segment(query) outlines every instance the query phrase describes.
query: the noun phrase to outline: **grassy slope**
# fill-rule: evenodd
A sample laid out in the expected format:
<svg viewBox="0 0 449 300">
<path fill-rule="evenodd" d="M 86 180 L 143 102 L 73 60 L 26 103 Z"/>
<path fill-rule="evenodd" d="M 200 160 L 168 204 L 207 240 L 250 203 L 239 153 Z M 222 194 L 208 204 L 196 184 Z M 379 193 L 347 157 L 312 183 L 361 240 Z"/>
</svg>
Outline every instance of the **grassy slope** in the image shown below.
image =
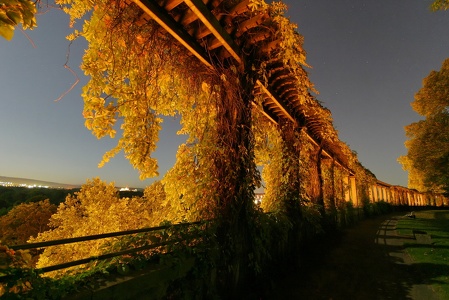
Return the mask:
<svg viewBox="0 0 449 300">
<path fill-rule="evenodd" d="M 416 212 L 416 219 L 412 219 L 406 218 L 399 220 L 397 227 L 398 234 L 401 235 L 413 236 L 413 230 L 419 230 L 431 235 L 431 244 L 419 244 L 414 240 L 410 240 L 411 242 L 404 245 L 408 254 L 410 255 L 415 264 L 419 266 L 418 271 L 427 279 L 425 283 L 430 285 L 441 297 L 441 299 L 449 299 L 449 210 L 430 210 L 428 211 Z"/>
</svg>

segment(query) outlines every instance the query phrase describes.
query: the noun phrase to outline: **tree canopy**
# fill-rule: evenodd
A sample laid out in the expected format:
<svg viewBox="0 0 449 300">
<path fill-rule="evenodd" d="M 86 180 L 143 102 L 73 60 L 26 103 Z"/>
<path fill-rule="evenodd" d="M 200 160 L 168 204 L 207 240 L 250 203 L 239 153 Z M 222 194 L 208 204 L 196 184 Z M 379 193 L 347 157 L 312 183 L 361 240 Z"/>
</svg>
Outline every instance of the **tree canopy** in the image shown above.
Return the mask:
<svg viewBox="0 0 449 300">
<path fill-rule="evenodd" d="M 5 215 L 0 217 L 0 239 L 3 244 L 13 245 L 20 244 L 25 244 L 30 237 L 36 237 L 38 233 L 44 232 L 50 228 L 47 225 L 52 214 L 56 212 L 56 206 L 50 203 L 51 202 L 47 199 L 43 201 L 27 203 L 22 203 L 16 206 Z"/>
<path fill-rule="evenodd" d="M 120 198 L 118 193 L 113 183 L 108 184 L 95 177 L 82 186 L 81 190 L 73 195 L 67 196 L 65 202 L 60 204 L 48 222 L 49 230 L 40 233 L 29 241 L 37 242 L 105 233 L 154 226 L 159 225 L 166 215 L 162 215 L 165 209 L 155 210 L 162 205 L 165 195 L 161 195 L 159 182 L 147 188 L 145 195 L 151 197 L 150 202 L 145 198 Z M 104 251 L 103 247 L 108 240 L 99 240 L 80 243 L 56 246 L 52 248 L 47 248 L 40 257 L 37 266 L 42 267 L 100 254 Z"/>
<path fill-rule="evenodd" d="M 408 150 L 407 155 L 400 158 L 400 162 L 402 163 L 405 170 L 409 171 L 409 187 L 417 189 L 421 191 L 449 192 L 449 59 L 446 59 L 443 63 L 440 71 L 432 71 L 423 81 L 423 87 L 416 93 L 414 102 L 412 102 L 412 106 L 415 111 L 424 117 L 424 119 L 409 125 L 405 127 L 406 134 L 409 139 L 405 144 Z"/>
</svg>

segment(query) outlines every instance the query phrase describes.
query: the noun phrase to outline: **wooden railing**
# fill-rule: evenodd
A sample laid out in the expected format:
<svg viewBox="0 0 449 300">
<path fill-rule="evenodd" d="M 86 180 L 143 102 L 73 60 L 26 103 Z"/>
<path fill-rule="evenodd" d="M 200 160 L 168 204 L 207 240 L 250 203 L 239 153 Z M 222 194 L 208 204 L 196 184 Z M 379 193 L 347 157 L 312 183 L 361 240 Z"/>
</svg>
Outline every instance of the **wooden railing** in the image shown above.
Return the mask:
<svg viewBox="0 0 449 300">
<path fill-rule="evenodd" d="M 8 247 L 13 250 L 43 249 L 54 246 L 103 239 L 107 238 L 128 236 L 141 233 L 154 233 L 166 230 L 176 230 L 184 228 L 187 229 L 197 225 L 206 224 L 204 221 L 189 223 L 182 223 L 178 224 L 131 230 L 93 235 L 49 241 L 12 246 Z M 124 255 L 131 254 L 154 249 L 169 245 L 173 245 L 177 243 L 186 242 L 190 239 L 198 238 L 199 234 L 194 234 L 187 236 L 180 237 L 175 234 L 172 237 L 160 242 L 152 242 L 146 238 L 151 243 L 137 247 L 133 247 L 119 251 L 85 258 L 41 268 L 34 269 L 39 273 L 44 273 L 81 265 L 95 261 L 104 260 Z M 0 276 L 0 282 L 6 281 L 10 276 L 6 275 Z"/>
</svg>

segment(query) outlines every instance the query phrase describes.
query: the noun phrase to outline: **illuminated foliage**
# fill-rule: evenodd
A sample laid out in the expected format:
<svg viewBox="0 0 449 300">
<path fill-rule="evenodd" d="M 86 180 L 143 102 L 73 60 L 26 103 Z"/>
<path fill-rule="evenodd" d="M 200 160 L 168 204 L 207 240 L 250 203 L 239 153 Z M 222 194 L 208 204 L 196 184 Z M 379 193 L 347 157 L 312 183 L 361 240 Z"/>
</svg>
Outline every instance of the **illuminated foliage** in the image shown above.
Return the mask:
<svg viewBox="0 0 449 300">
<path fill-rule="evenodd" d="M 217 183 L 214 164 L 215 152 L 217 147 L 216 108 L 214 104 L 218 96 L 219 86 L 203 82 L 202 85 L 202 93 L 187 105 L 183 108 L 181 122 L 182 127 L 179 133 L 189 135 L 186 142 L 178 147 L 176 162 L 174 166 L 164 177 L 163 181 L 167 195 L 167 202 L 170 203 L 173 209 L 174 220 L 183 220 L 194 221 L 202 219 L 213 219 L 216 215 L 216 206 L 217 192 L 214 187 Z"/>
<path fill-rule="evenodd" d="M 113 183 L 107 184 L 96 178 L 88 181 L 82 187 L 80 191 L 72 195 L 67 196 L 66 201 L 60 204 L 55 214 L 51 217 L 49 225 L 51 229 L 40 234 L 35 238 L 30 239 L 30 242 L 36 242 L 61 239 L 75 237 L 147 227 L 152 223 L 151 219 L 152 203 L 144 199 L 136 198 L 131 199 L 127 198 L 119 199 L 117 191 Z M 100 254 L 104 252 L 103 246 L 108 242 L 108 238 L 98 241 L 93 241 L 49 247 L 41 255 L 36 267 L 44 267 L 88 257 Z"/>
<path fill-rule="evenodd" d="M 56 210 L 56 206 L 50 203 L 48 199 L 40 202 L 24 203 L 17 205 L 4 216 L 0 217 L 0 239 L 4 245 L 12 245 L 25 244 L 30 237 L 36 237 L 38 233 L 40 233 L 49 229 L 48 225 L 47 225 L 51 216 Z"/>
<path fill-rule="evenodd" d="M 445 10 L 449 9 L 449 0 L 436 0 L 432 3 L 431 8 L 434 11 L 442 10 Z"/>
<path fill-rule="evenodd" d="M 426 119 L 411 124 L 405 127 L 406 134 L 409 139 L 405 144 L 408 151 L 406 156 L 402 156 L 399 160 L 402 164 L 404 169 L 409 172 L 409 187 L 417 189 L 420 191 L 429 191 L 438 192 L 449 191 L 449 87 L 449 59 L 445 59 L 440 71 L 432 71 L 423 81 L 423 87 L 416 93 L 414 102 L 412 102 L 412 108 Z"/>
<path fill-rule="evenodd" d="M 173 213 L 173 209 L 167 199 L 166 193 L 163 185 L 160 181 L 156 181 L 149 186 L 144 190 L 145 208 L 141 212 L 142 214 L 147 216 L 148 222 L 149 227 L 159 226 L 163 221 L 168 220 L 175 221 L 174 216 L 178 215 Z"/>
<path fill-rule="evenodd" d="M 29 0 L 2 0 L 0 3 L 0 35 L 7 40 L 11 40 L 14 35 L 14 31 L 15 27 L 21 23 L 23 29 L 32 29 L 37 26 L 35 16 L 36 10 L 36 6 L 34 2 Z"/>
<path fill-rule="evenodd" d="M 282 140 L 279 127 L 268 120 L 258 110 L 254 109 L 253 111 L 254 117 L 253 130 L 255 137 L 255 153 L 257 165 L 263 167 L 262 174 L 262 179 L 265 185 L 264 196 L 261 205 L 262 209 L 267 212 L 280 210 L 281 200 L 280 188 L 283 171 L 282 168 Z"/>
<path fill-rule="evenodd" d="M 74 21 L 93 9 L 91 18 L 85 21 L 82 30 L 77 30 L 67 38 L 72 40 L 82 35 L 88 41 L 88 47 L 83 58 L 82 68 L 90 80 L 83 89 L 85 126 L 98 138 L 109 136 L 113 139 L 119 129 L 121 133 L 116 147 L 106 153 L 100 166 L 122 150 L 132 165 L 139 170 L 141 179 L 157 176 L 157 160 L 151 156 L 155 149 L 162 122 L 162 115 L 175 115 L 194 103 L 193 97 L 201 92 L 199 78 L 200 72 L 194 73 L 190 71 L 195 68 L 195 61 L 184 52 L 172 39 L 168 34 L 163 34 L 156 23 L 141 18 L 141 10 L 134 4 L 127 4 L 123 1 L 96 1 L 94 10 L 92 1 L 79 1 L 63 1 L 59 3 L 67 5 L 65 9 Z"/>
<path fill-rule="evenodd" d="M 301 136 L 302 150 L 300 154 L 300 158 L 302 166 L 301 171 L 302 181 L 301 179 L 302 189 L 302 199 L 310 203 L 317 204 L 320 196 L 320 186 L 318 177 L 317 160 L 318 155 L 317 154 L 318 150 L 317 150 L 315 145 L 311 143 L 304 131 L 302 131 Z"/>
<path fill-rule="evenodd" d="M 293 125 L 289 122 L 281 123 L 280 130 L 282 141 L 281 146 L 282 162 L 281 166 L 282 174 L 278 179 L 280 182 L 279 190 L 280 194 L 281 208 L 284 213 L 294 212 L 300 206 L 303 199 L 300 198 L 301 193 L 300 176 L 300 169 L 301 165 L 300 158 L 301 146 L 300 144 L 299 133 Z M 301 216 L 296 216 L 294 217 L 298 218 Z"/>
</svg>

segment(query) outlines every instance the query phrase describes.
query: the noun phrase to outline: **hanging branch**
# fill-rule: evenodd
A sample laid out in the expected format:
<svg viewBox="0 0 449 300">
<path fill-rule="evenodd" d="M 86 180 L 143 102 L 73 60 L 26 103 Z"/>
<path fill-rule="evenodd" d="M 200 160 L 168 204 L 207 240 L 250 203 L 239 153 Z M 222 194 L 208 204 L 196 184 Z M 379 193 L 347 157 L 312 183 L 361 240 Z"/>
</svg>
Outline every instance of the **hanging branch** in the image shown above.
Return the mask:
<svg viewBox="0 0 449 300">
<path fill-rule="evenodd" d="M 64 69 L 65 68 L 74 76 L 76 80 L 75 81 L 69 89 L 64 92 L 55 100 L 53 101 L 58 102 L 63 98 L 71 91 L 72 91 L 79 82 L 80 81 L 78 75 L 74 72 L 75 71 L 68 66 L 68 65 L 70 54 L 70 49 L 73 42 L 74 41 L 70 41 L 67 52 L 66 57 L 66 61 L 64 65 Z"/>
</svg>

